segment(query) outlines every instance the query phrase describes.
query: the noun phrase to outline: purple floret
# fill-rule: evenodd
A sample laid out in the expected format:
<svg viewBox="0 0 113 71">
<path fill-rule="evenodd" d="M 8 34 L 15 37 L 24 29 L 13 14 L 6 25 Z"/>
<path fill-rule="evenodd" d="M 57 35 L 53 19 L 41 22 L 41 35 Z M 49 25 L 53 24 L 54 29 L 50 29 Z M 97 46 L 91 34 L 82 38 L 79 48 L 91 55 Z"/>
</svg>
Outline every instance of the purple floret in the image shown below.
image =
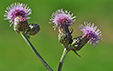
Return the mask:
<svg viewBox="0 0 113 71">
<path fill-rule="evenodd" d="M 3 16 L 7 18 L 4 19 L 7 20 L 9 19 L 11 21 L 8 21 L 12 23 L 10 26 L 14 23 L 14 19 L 18 16 L 20 16 L 24 18 L 29 19 L 31 17 L 26 17 L 31 14 L 31 10 L 28 6 L 27 8 L 27 5 L 20 3 L 13 3 L 15 4 L 11 4 L 11 6 L 9 6 L 5 9 L 8 9 L 4 11 L 7 13 Z"/>
<path fill-rule="evenodd" d="M 79 28 L 83 32 L 83 36 L 87 36 L 88 39 L 89 39 L 90 44 L 94 45 L 94 44 L 97 44 L 101 39 L 100 39 L 100 36 L 101 36 L 101 31 L 99 29 L 97 29 L 97 26 L 94 27 L 94 23 L 91 25 L 91 23 L 86 23 L 85 21 L 84 24 L 85 26 L 82 25 L 81 24 Z M 97 29 L 97 30 L 96 30 Z"/>
<path fill-rule="evenodd" d="M 63 11 L 63 9 L 60 10 L 60 9 L 58 10 L 52 14 L 51 19 L 50 19 L 51 23 L 55 23 L 54 29 L 58 26 L 60 26 L 62 24 L 66 25 L 66 26 L 70 26 L 76 20 L 75 18 L 76 18 L 76 16 L 73 16 L 73 14 L 70 14 L 70 12 L 67 12 L 67 11 Z M 73 16 L 73 17 L 72 16 Z"/>
</svg>

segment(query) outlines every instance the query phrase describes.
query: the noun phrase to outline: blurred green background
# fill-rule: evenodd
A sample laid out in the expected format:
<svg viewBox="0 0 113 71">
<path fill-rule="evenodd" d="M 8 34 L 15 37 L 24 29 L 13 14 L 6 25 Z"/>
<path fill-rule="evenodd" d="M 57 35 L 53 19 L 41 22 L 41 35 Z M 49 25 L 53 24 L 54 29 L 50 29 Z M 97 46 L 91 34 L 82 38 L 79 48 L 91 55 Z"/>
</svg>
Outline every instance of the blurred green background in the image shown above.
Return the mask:
<svg viewBox="0 0 113 71">
<path fill-rule="evenodd" d="M 72 11 L 70 12 L 77 16 L 76 18 L 76 22 L 72 25 L 69 27 L 74 29 L 73 36 L 73 38 L 78 36 L 82 34 L 82 33 L 78 28 L 79 25 L 84 23 L 84 21 L 89 22 L 95 23 L 102 32 L 102 39 L 103 39 L 96 47 L 98 48 L 92 47 L 89 45 L 91 44 L 87 44 L 79 51 L 78 52 L 81 56 L 80 58 L 71 51 L 68 53 L 64 61 L 63 67 L 62 71 L 113 71 L 113 0 L 4 0 L 0 2 L 0 28 L 0 71 L 47 71 L 47 70 L 39 60 L 22 38 L 20 34 L 15 33 L 14 29 L 13 31 L 13 26 L 9 27 L 10 23 L 4 19 L 3 15 L 5 14 L 6 7 L 11 4 L 17 2 L 28 4 L 32 10 L 32 14 L 29 16 L 32 18 L 27 21 L 30 23 L 37 23 L 39 24 L 41 28 L 40 32 L 36 35 L 31 37 L 31 39 L 30 40 L 38 51 L 46 61 L 52 68 L 55 71 L 57 71 L 58 66 L 61 54 L 62 54 L 64 46 L 60 44 L 60 43 L 57 36 L 58 32 L 57 30 L 54 31 L 52 27 L 53 27 L 53 24 L 49 24 L 48 22 L 50 22 L 49 20 L 52 13 L 59 9 L 63 8 L 65 10 Z"/>
</svg>

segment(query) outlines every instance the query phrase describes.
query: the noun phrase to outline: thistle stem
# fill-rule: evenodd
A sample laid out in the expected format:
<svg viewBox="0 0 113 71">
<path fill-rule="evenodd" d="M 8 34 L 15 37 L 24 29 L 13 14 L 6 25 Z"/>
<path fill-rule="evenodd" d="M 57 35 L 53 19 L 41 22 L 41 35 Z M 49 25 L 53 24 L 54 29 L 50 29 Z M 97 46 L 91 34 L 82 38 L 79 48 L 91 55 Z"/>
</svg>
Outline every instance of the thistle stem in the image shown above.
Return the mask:
<svg viewBox="0 0 113 71">
<path fill-rule="evenodd" d="M 61 57 L 58 69 L 58 71 L 61 71 L 64 60 L 69 50 L 65 49 L 67 48 L 65 47 Z"/>
<path fill-rule="evenodd" d="M 34 47 L 29 40 L 25 34 L 21 33 L 21 35 L 26 42 L 36 55 L 42 63 L 49 71 L 53 71 L 51 68 L 44 60 Z"/>
</svg>

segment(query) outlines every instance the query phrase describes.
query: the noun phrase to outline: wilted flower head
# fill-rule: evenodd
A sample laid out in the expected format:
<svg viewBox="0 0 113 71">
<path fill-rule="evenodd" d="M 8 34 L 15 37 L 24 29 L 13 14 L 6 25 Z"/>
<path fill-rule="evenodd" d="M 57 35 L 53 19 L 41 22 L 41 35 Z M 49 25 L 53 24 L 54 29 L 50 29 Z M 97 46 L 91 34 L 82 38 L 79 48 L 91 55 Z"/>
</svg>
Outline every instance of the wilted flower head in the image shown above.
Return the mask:
<svg viewBox="0 0 113 71">
<path fill-rule="evenodd" d="M 31 10 L 28 6 L 27 8 L 27 5 L 20 3 L 13 3 L 15 4 L 11 4 L 11 6 L 9 6 L 5 9 L 8 9 L 4 11 L 7 13 L 3 16 L 6 17 L 5 20 L 9 20 L 7 19 L 11 20 L 8 22 L 12 22 L 12 24 L 10 26 L 14 23 L 14 19 L 18 16 L 22 16 L 24 18 L 29 19 L 31 17 L 26 17 L 31 14 Z"/>
<path fill-rule="evenodd" d="M 71 12 L 65 11 L 62 10 L 64 9 L 59 10 L 61 9 L 58 10 L 52 14 L 50 21 L 53 21 L 50 23 L 55 23 L 54 29 L 59 25 L 60 26 L 62 24 L 66 24 L 64 25 L 69 26 L 76 20 L 73 18 L 76 18 L 76 16 L 72 17 L 74 15 L 69 13 Z"/>
<path fill-rule="evenodd" d="M 100 39 L 100 36 L 101 36 L 101 31 L 99 29 L 97 29 L 97 26 L 94 27 L 94 23 L 91 25 L 91 23 L 88 23 L 88 22 L 86 23 L 85 21 L 84 24 L 86 26 L 80 25 L 80 27 L 79 27 L 80 29 L 83 32 L 83 37 L 86 37 L 87 36 L 87 38 L 89 39 L 90 44 L 94 45 L 94 44 L 97 44 L 99 40 L 100 41 L 101 39 Z M 97 30 L 96 29 L 97 29 Z"/>
</svg>

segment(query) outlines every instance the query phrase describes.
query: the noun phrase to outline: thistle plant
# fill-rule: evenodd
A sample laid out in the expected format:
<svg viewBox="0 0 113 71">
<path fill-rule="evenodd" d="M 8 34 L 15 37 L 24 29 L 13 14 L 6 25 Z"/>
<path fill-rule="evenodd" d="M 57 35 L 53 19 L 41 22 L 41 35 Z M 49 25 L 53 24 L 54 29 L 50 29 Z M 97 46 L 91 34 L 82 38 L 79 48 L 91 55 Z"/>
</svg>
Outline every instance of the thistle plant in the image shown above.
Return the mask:
<svg viewBox="0 0 113 71">
<path fill-rule="evenodd" d="M 101 39 L 100 40 L 101 32 L 98 28 L 96 31 L 97 26 L 94 27 L 94 24 L 90 25 L 92 24 L 87 22 L 84 22 L 85 26 L 81 25 L 80 25 L 79 29 L 84 33 L 82 35 L 77 37 L 78 38 L 72 38 L 72 35 L 71 35 L 73 31 L 72 27 L 71 29 L 67 28 L 74 23 L 76 16 L 72 16 L 74 15 L 69 13 L 71 12 L 65 11 L 64 12 L 62 8 L 60 11 L 60 9 L 58 10 L 52 14 L 50 21 L 52 21 L 49 23 L 53 23 L 55 24 L 54 28 L 55 30 L 58 25 L 58 39 L 61 43 L 62 44 L 64 45 L 64 50 L 61 57 L 59 64 L 58 71 L 61 71 L 62 69 L 62 67 L 65 57 L 70 50 L 74 51 L 80 58 L 80 56 L 76 51 L 80 50 L 87 42 L 90 42 L 91 45 L 94 45 L 98 43 Z"/>
<path fill-rule="evenodd" d="M 28 6 L 27 8 L 27 5 L 20 3 L 14 3 L 13 5 L 12 3 L 10 7 L 9 5 L 6 9 L 8 10 L 4 11 L 7 13 L 3 16 L 6 17 L 5 20 L 11 20 L 8 22 L 12 23 L 10 25 L 10 27 L 13 23 L 14 29 L 17 33 L 21 34 L 21 35 L 26 42 L 33 51 L 37 56 L 39 59 L 43 64 L 49 71 L 53 71 L 51 68 L 44 60 L 38 52 L 34 47 L 31 42 L 30 42 L 28 38 L 30 38 L 30 36 L 36 35 L 39 31 L 40 30 L 40 26 L 37 24 L 32 23 L 34 24 L 28 24 L 27 19 L 30 19 L 30 17 L 26 17 L 31 14 L 31 10 Z"/>
<path fill-rule="evenodd" d="M 68 52 L 72 50 L 72 51 L 80 57 L 80 55 L 76 52 L 82 49 L 81 48 L 85 45 L 85 44 L 89 42 L 91 45 L 96 47 L 95 44 L 96 44 L 101 40 L 103 40 L 99 37 L 101 36 L 101 32 L 98 28 L 97 30 L 97 26 L 94 26 L 94 22 L 93 24 L 86 22 L 85 21 L 83 26 L 83 24 L 79 26 L 79 28 L 83 33 L 82 35 L 75 38 L 73 38 L 71 34 L 73 33 L 73 28 L 70 29 L 69 26 L 71 26 L 76 20 L 76 16 L 73 16 L 73 12 L 71 15 L 70 11 L 68 12 L 67 10 L 63 11 L 63 9 L 58 9 L 57 11 L 52 14 L 50 21 L 52 21 L 49 23 L 53 23 L 56 25 L 54 26 L 53 27 L 55 31 L 58 26 L 58 39 L 63 46 L 64 46 L 64 50 L 60 59 L 58 70 L 59 71 L 63 70 L 62 69 L 62 66 L 65 58 Z M 30 15 L 32 11 L 28 6 L 27 8 L 27 5 L 20 3 L 15 3 L 13 4 L 12 4 L 5 9 L 8 9 L 4 11 L 7 13 L 3 16 L 6 17 L 5 20 L 10 20 L 9 22 L 11 23 L 10 26 L 13 24 L 14 31 L 17 33 L 21 34 L 21 35 L 26 42 L 36 55 L 42 63 L 49 71 L 53 71 L 52 69 L 45 61 L 34 47 L 30 41 L 29 42 L 30 37 L 36 35 L 40 30 L 40 26 L 38 24 L 32 23 L 29 24 L 26 20 L 31 18 L 27 16 Z"/>
</svg>

